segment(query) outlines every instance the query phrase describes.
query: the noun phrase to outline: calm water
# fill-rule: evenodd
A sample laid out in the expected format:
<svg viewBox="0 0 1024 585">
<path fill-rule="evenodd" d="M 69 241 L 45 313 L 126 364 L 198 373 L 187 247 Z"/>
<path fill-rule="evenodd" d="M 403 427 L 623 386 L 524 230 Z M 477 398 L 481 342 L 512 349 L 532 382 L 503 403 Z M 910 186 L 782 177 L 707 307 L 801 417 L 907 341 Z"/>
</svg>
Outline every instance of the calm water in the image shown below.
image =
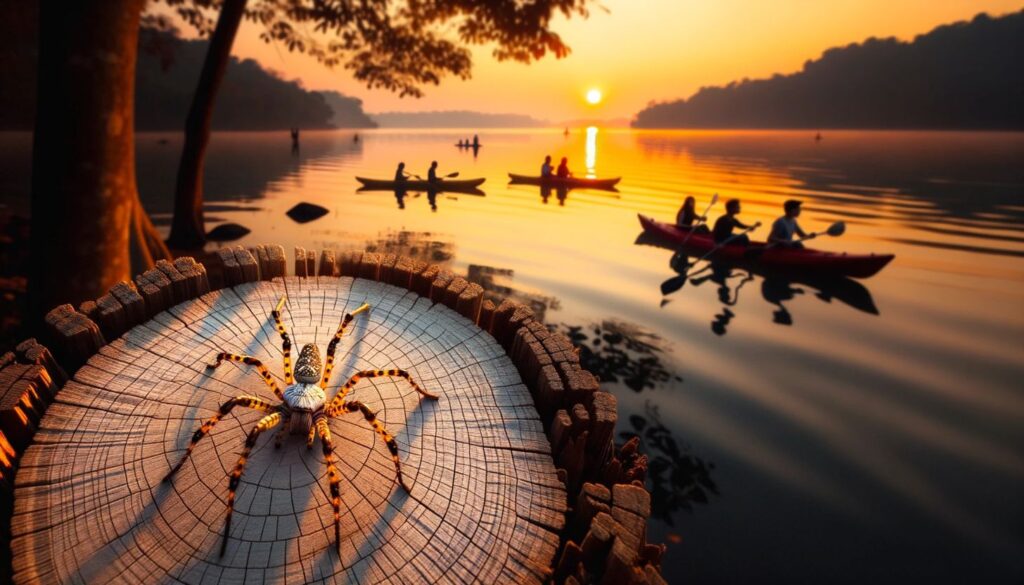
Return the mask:
<svg viewBox="0 0 1024 585">
<path fill-rule="evenodd" d="M 819 144 L 807 132 L 648 132 L 581 130 L 566 137 L 560 131 L 482 132 L 478 156 L 451 147 L 464 133 L 366 131 L 357 145 L 348 132 L 304 132 L 300 153 L 290 153 L 287 133 L 214 135 L 206 179 L 209 227 L 230 220 L 254 230 L 240 244 L 271 242 L 317 248 L 384 249 L 444 261 L 497 291 L 531 303 L 584 346 L 583 357 L 619 398 L 621 436 L 640 433 L 650 454 L 656 516 L 649 538 L 669 544 L 665 578 L 680 582 L 850 582 L 1020 583 L 1024 577 L 1024 209 L 1024 134 L 827 132 Z M 858 282 L 793 282 L 719 269 L 663 299 L 658 285 L 673 275 L 669 250 L 638 244 L 637 212 L 670 219 L 684 194 L 696 194 L 700 209 L 713 193 L 743 199 L 745 219 L 770 221 L 787 197 L 804 199 L 803 227 L 818 230 L 839 219 L 847 221 L 847 235 L 815 244 L 830 250 L 894 252 L 897 260 L 876 277 Z M 356 193 L 355 176 L 390 177 L 398 160 L 422 175 L 433 158 L 443 171 L 487 178 L 484 196 L 410 195 L 400 202 L 392 193 Z M 146 207 L 166 226 L 180 142 L 174 135 L 147 135 L 139 138 L 139 184 Z M 506 185 L 506 171 L 531 173 L 545 154 L 568 156 L 576 171 L 623 177 L 619 193 L 580 191 L 544 194 L 536 187 Z M 24 134 L 0 136 L 0 202 L 25 208 L 30 140 Z M 324 205 L 330 214 L 300 225 L 284 213 L 301 200 Z"/>
</svg>

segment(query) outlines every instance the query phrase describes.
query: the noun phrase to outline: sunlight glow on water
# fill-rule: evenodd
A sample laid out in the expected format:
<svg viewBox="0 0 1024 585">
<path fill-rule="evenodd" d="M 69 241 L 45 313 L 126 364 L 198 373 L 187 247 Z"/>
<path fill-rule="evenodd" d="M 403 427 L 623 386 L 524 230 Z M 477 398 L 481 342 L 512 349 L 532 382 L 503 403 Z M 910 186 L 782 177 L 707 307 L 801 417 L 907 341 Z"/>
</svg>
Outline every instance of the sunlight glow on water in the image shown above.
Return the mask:
<svg viewBox="0 0 1024 585">
<path fill-rule="evenodd" d="M 587 171 L 586 176 L 589 178 L 596 178 L 596 172 L 595 168 L 597 163 L 597 141 L 598 127 L 591 126 L 586 128 L 586 155 L 585 164 Z"/>
<path fill-rule="evenodd" d="M 652 457 L 656 500 L 650 540 L 672 540 L 664 572 L 669 581 L 819 582 L 823 574 L 832 582 L 1020 582 L 1024 570 L 1024 303 L 1024 134 L 1000 133 L 826 132 L 819 144 L 806 132 L 648 132 L 591 128 L 543 131 L 482 131 L 479 154 L 451 147 L 466 131 L 361 131 L 358 144 L 347 131 L 303 133 L 300 154 L 291 155 L 287 133 L 215 134 L 205 171 L 209 227 L 231 220 L 253 230 L 239 244 L 282 243 L 291 257 L 292 248 L 380 249 L 417 254 L 490 280 L 487 288 L 531 302 L 552 325 L 573 327 L 592 351 L 620 405 L 620 431 L 640 433 Z M 727 269 L 693 281 L 664 300 L 658 286 L 673 275 L 669 250 L 635 243 L 640 232 L 636 212 L 671 221 L 684 196 L 693 194 L 701 211 L 712 194 L 743 199 L 743 220 L 771 222 L 789 197 L 805 200 L 801 225 L 810 232 L 842 219 L 848 230 L 842 238 L 816 240 L 815 247 L 836 251 L 896 253 L 896 260 L 878 275 L 863 281 L 786 280 Z M 139 186 L 145 205 L 165 226 L 169 220 L 180 138 L 147 133 L 138 139 Z M 459 170 L 460 178 L 485 177 L 484 196 L 441 194 L 358 193 L 354 175 L 389 178 L 399 160 L 421 175 L 435 158 L 442 174 Z M 567 193 L 507 183 L 507 172 L 536 174 L 545 155 L 567 156 L 576 175 L 623 176 L 618 192 L 572 190 Z M 0 201 L 16 207 L 24 203 L 28 154 L 24 136 L 0 139 L 0 169 L 10 169 Z M 301 201 L 324 205 L 331 213 L 309 224 L 293 223 L 284 212 Z"/>
</svg>

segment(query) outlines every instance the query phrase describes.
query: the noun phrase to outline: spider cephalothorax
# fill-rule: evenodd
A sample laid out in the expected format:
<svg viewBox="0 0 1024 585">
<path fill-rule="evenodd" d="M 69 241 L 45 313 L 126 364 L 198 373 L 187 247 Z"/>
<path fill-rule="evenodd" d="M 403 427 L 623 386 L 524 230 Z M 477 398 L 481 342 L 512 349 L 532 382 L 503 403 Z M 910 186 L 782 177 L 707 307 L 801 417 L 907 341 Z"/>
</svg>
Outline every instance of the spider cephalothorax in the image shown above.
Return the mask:
<svg viewBox="0 0 1024 585">
<path fill-rule="evenodd" d="M 229 534 L 236 491 L 249 454 L 261 433 L 282 424 L 275 441 L 275 447 L 280 447 L 285 432 L 307 436 L 307 447 L 312 447 L 316 436 L 320 437 L 327 466 L 335 524 L 335 540 L 340 552 L 340 477 L 334 463 L 333 446 L 328 420 L 341 414 L 359 412 L 383 439 L 394 462 L 398 482 L 408 491 L 401 472 L 397 444 L 373 411 L 358 401 L 345 401 L 344 397 L 361 379 L 380 377 L 401 377 L 407 380 L 417 392 L 433 400 L 438 397 L 423 390 L 406 371 L 400 369 L 360 371 L 354 374 L 340 389 L 330 402 L 326 402 L 326 388 L 330 381 L 336 347 L 354 316 L 369 309 L 368 303 L 345 315 L 328 348 L 325 362 L 321 363 L 319 348 L 313 343 L 304 345 L 295 364 L 294 375 L 291 366 L 291 341 L 281 319 L 281 311 L 286 299 L 284 295 L 272 312 L 282 344 L 286 389 L 282 392 L 266 367 L 257 358 L 224 352 L 218 353 L 215 362 L 207 367 L 216 368 L 225 360 L 240 362 L 256 367 L 264 381 L 281 401 L 277 406 L 256 396 L 240 395 L 222 404 L 217 414 L 203 423 L 193 436 L 182 459 L 165 476 L 164 481 L 169 481 L 186 461 L 198 442 L 212 430 L 213 426 L 237 405 L 268 412 L 249 433 L 242 453 L 230 477 L 225 526 L 220 554 L 224 554 Z"/>
</svg>

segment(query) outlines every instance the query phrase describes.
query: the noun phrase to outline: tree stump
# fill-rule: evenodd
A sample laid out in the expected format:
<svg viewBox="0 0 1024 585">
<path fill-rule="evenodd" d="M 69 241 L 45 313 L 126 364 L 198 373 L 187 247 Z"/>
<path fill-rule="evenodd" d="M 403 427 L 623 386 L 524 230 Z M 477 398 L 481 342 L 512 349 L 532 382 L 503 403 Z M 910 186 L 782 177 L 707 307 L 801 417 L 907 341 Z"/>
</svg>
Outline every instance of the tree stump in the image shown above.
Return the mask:
<svg viewBox="0 0 1024 585">
<path fill-rule="evenodd" d="M 548 442 L 530 394 L 508 356 L 492 337 L 452 309 L 399 287 L 362 279 L 321 277 L 254 282 L 216 291 L 161 312 L 100 349 L 61 391 L 24 456 L 17 477 L 12 547 L 16 582 L 182 583 L 305 582 L 539 582 L 548 576 L 564 522 L 566 494 L 553 465 Z M 315 341 L 324 352 L 344 313 L 368 301 L 373 310 L 357 317 L 339 345 L 328 398 L 358 369 L 405 368 L 426 390 L 441 395 L 438 401 L 422 399 L 403 379 L 363 379 L 349 395 L 373 409 L 398 442 L 402 468 L 412 493 L 400 489 L 386 446 L 357 412 L 330 421 L 341 478 L 342 530 L 339 555 L 335 542 L 326 468 L 319 444 L 307 451 L 304 438 L 288 436 L 276 451 L 272 432 L 260 437 L 240 481 L 226 554 L 219 557 L 229 476 L 250 430 L 262 414 L 239 407 L 217 425 L 170 483 L 160 481 L 183 454 L 193 432 L 226 400 L 241 393 L 278 401 L 253 368 L 226 362 L 214 371 L 205 368 L 218 350 L 248 354 L 263 360 L 283 389 L 282 348 L 271 317 L 272 308 L 285 291 L 289 295 L 283 318 L 296 348 Z"/>
</svg>

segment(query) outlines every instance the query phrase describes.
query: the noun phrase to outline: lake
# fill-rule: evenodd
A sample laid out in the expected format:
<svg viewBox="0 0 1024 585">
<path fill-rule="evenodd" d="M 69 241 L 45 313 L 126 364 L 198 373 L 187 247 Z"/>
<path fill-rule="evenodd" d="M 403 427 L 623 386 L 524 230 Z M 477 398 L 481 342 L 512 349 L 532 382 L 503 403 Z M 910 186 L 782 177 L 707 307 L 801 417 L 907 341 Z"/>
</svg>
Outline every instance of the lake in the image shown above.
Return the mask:
<svg viewBox="0 0 1024 585">
<path fill-rule="evenodd" d="M 303 132 L 300 151 L 291 153 L 288 133 L 215 133 L 205 170 L 208 227 L 235 221 L 253 232 L 232 244 L 281 243 L 292 257 L 292 247 L 387 250 L 446 263 L 494 292 L 532 304 L 548 323 L 574 336 L 585 362 L 619 398 L 619 439 L 639 433 L 650 457 L 655 512 L 648 539 L 669 544 L 663 573 L 669 582 L 902 583 L 1020 583 L 1024 578 L 1024 207 L 1024 133 L 824 132 L 820 142 L 809 132 L 631 131 L 595 129 L 482 131 L 479 153 L 454 148 L 464 131 L 359 131 Z M 726 268 L 702 273 L 665 298 L 659 284 L 677 274 L 670 265 L 672 251 L 640 242 L 637 212 L 671 221 L 684 195 L 696 195 L 700 211 L 713 194 L 743 199 L 743 220 L 771 223 L 789 197 L 805 201 L 801 226 L 817 231 L 840 219 L 848 224 L 845 236 L 816 240 L 813 246 L 832 251 L 895 253 L 896 259 L 878 275 L 862 281 L 792 280 Z M 166 230 L 181 139 L 171 134 L 141 134 L 138 141 L 138 181 L 144 204 Z M 388 178 L 399 160 L 422 176 L 433 159 L 442 172 L 485 178 L 484 195 L 359 193 L 355 175 Z M 507 183 L 507 172 L 535 174 L 544 155 L 567 156 L 577 174 L 624 177 L 617 192 L 577 190 L 561 193 Z M 30 136 L 4 133 L 0 138 L 0 202 L 16 210 L 27 209 Z M 330 213 L 310 223 L 298 224 L 284 212 L 303 201 L 325 206 Z"/>
</svg>

